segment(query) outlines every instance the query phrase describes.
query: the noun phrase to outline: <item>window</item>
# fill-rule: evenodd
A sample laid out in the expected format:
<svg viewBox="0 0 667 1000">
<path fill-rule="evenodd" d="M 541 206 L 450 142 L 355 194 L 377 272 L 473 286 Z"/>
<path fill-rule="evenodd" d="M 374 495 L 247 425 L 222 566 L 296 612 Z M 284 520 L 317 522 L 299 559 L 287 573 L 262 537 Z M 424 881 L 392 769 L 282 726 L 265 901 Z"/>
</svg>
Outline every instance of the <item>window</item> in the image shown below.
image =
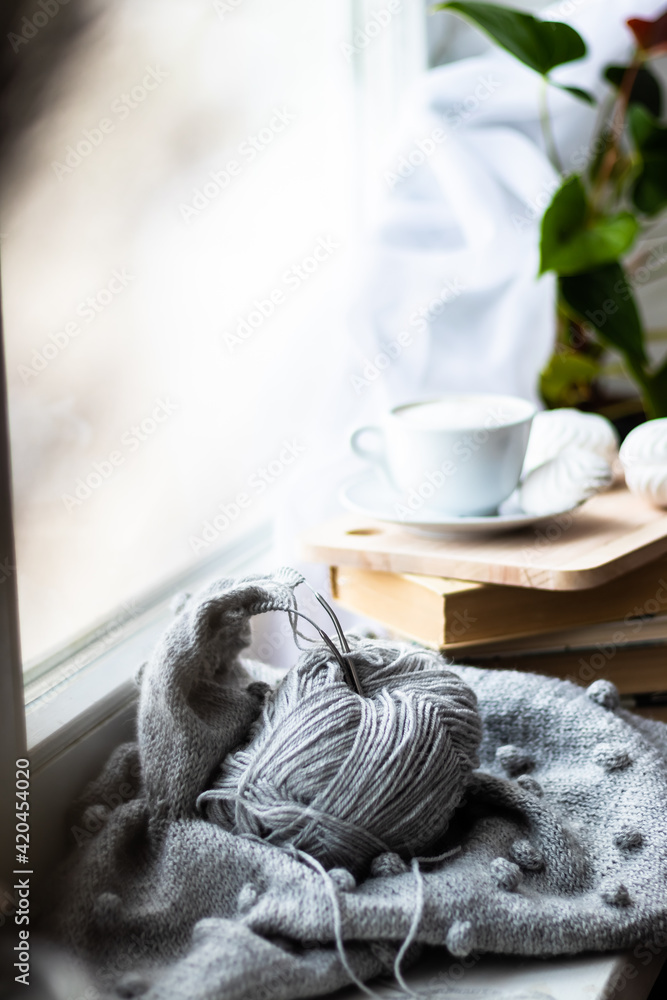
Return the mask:
<svg viewBox="0 0 667 1000">
<path fill-rule="evenodd" d="M 126 677 L 110 666 L 117 646 L 139 635 L 146 650 L 163 626 L 170 593 L 185 581 L 198 581 L 262 548 L 263 526 L 309 454 L 311 428 L 326 417 L 326 392 L 336 391 L 332 375 L 342 350 L 341 328 L 326 320 L 347 276 L 349 242 L 367 214 L 373 151 L 385 143 L 402 91 L 424 62 L 424 7 L 391 3 L 382 16 L 370 2 L 234 0 L 108 0 L 96 5 L 86 0 L 90 21 L 56 75 L 46 111 L 23 139 L 22 154 L 3 204 L 3 312 L 13 467 L 14 521 L 22 650 L 33 744 L 49 733 L 33 714 L 81 674 L 78 700 L 48 726 L 58 726 Z M 34 42 L 29 28 L 17 49 Z"/>
</svg>

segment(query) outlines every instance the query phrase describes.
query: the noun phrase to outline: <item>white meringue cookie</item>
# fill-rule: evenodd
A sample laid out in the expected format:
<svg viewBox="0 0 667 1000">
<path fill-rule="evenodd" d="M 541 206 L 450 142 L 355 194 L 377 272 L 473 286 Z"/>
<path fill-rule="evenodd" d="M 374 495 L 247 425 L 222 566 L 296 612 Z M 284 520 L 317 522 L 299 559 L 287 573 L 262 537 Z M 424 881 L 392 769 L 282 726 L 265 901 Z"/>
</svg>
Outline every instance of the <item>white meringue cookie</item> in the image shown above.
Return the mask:
<svg viewBox="0 0 667 1000">
<path fill-rule="evenodd" d="M 658 507 L 667 507 L 667 417 L 648 421 L 638 426 L 627 436 L 620 449 L 620 458 L 625 474 L 626 483 L 631 492 L 643 497 L 649 502 Z"/>
<path fill-rule="evenodd" d="M 632 493 L 643 497 L 656 507 L 667 507 L 667 465 L 649 465 L 645 466 L 635 466 L 625 471 L 625 477 L 628 488 Z"/>
<path fill-rule="evenodd" d="M 654 465 L 667 464 L 667 418 L 646 421 L 633 429 L 626 437 L 620 449 L 620 457 L 624 468 L 637 464 L 649 464 Z"/>
<path fill-rule="evenodd" d="M 569 447 L 533 470 L 522 481 L 518 490 L 518 502 L 524 513 L 540 516 L 573 508 L 592 496 L 610 486 L 613 476 L 609 462 L 593 451 L 573 447 Z"/>
<path fill-rule="evenodd" d="M 584 413 L 570 407 L 536 413 L 533 420 L 523 470 L 524 477 L 533 470 L 569 447 L 581 448 L 598 454 L 611 466 L 618 453 L 619 438 L 614 426 L 605 418 L 596 414 Z"/>
</svg>

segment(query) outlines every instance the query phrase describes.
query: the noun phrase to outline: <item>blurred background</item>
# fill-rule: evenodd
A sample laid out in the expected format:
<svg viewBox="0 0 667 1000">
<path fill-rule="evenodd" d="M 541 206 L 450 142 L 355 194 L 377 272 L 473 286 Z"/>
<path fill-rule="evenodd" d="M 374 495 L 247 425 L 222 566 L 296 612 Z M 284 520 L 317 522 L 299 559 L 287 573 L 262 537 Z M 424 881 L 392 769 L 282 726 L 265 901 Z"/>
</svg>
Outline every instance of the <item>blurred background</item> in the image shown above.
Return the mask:
<svg viewBox="0 0 667 1000">
<path fill-rule="evenodd" d="M 13 459 L 22 643 L 27 666 L 69 641 L 168 576 L 182 570 L 267 514 L 310 442 L 304 407 L 317 422 L 335 331 L 305 326 L 315 303 L 335 293 L 363 198 L 358 177 L 361 122 L 355 108 L 361 85 L 358 55 L 349 51 L 355 13 L 347 3 L 252 0 L 117 0 L 79 5 L 85 25 L 67 46 L 41 115 L 24 132 L 2 204 L 3 291 Z M 26 4 L 25 34 L 7 42 L 19 57 L 70 12 L 63 8 L 45 24 Z M 380 56 L 392 60 L 391 38 Z M 240 516 L 235 497 L 248 496 Z M 205 523 L 219 519 L 204 541 Z"/>
<path fill-rule="evenodd" d="M 58 42 L 57 71 L 48 76 L 40 114 L 15 124 L 14 152 L 6 171 L 1 222 L 3 300 L 14 471 L 15 516 L 22 645 L 27 668 L 118 613 L 131 615 L 134 597 L 181 573 L 275 511 L 319 445 L 318 429 L 359 402 L 343 375 L 350 351 L 341 306 L 358 276 L 357 240 L 369 228 L 387 191 L 385 175 L 402 98 L 425 68 L 486 51 L 484 38 L 454 17 L 429 17 L 423 0 L 283 0 L 69 0 L 18 6 L 19 16 L 3 41 L 5 65 L 48 50 L 48 37 Z"/>
</svg>

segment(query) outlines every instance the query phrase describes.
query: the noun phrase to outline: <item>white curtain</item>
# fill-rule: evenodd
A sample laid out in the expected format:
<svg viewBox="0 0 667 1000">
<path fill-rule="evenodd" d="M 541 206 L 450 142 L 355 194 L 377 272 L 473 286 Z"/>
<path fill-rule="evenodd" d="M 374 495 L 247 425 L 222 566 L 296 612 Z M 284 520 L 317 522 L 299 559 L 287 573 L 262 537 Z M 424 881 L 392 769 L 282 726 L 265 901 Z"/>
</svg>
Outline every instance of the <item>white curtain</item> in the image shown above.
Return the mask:
<svg viewBox="0 0 667 1000">
<path fill-rule="evenodd" d="M 298 538 L 304 528 L 341 511 L 336 494 L 341 481 L 362 468 L 348 450 L 348 433 L 356 425 L 374 418 L 383 408 L 453 390 L 501 392 L 536 399 L 538 374 L 553 350 L 555 279 L 549 274 L 537 279 L 540 218 L 560 180 L 546 154 L 539 116 L 539 77 L 495 47 L 488 54 L 436 68 L 425 74 L 406 97 L 394 151 L 389 155 L 383 179 L 387 194 L 373 230 L 358 254 L 352 303 L 337 334 L 341 348 L 319 373 L 321 411 L 315 422 L 321 427 L 320 442 L 281 512 L 276 559 L 298 562 Z M 552 76 L 560 82 L 583 87 L 601 98 L 609 90 L 600 79 L 605 64 L 629 60 L 634 42 L 624 20 L 631 16 L 655 17 L 662 5 L 648 0 L 564 0 L 542 15 L 573 24 L 587 41 L 587 58 L 559 68 Z M 592 142 L 598 110 L 551 86 L 547 96 L 556 145 L 565 172 L 581 171 L 595 153 Z M 325 587 L 325 570 L 301 564 L 306 573 Z"/>
</svg>

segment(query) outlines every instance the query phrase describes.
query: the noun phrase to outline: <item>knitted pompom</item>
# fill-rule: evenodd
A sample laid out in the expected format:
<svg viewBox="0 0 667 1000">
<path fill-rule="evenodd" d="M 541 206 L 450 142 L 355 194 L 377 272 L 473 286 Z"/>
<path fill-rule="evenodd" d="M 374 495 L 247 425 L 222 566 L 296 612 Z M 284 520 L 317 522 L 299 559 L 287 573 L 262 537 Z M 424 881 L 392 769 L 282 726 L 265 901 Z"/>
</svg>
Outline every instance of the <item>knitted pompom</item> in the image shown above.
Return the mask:
<svg viewBox="0 0 667 1000">
<path fill-rule="evenodd" d="M 526 839 L 516 841 L 511 845 L 510 854 L 513 860 L 523 869 L 529 871 L 540 871 L 544 866 L 544 858 L 542 852 Z"/>
<path fill-rule="evenodd" d="M 409 866 L 403 860 L 399 855 L 394 852 L 383 852 L 373 859 L 370 868 L 370 874 L 374 877 L 388 877 L 402 874 L 410 870 Z"/>
<path fill-rule="evenodd" d="M 635 850 L 639 848 L 643 845 L 644 838 L 642 832 L 638 829 L 630 825 L 626 825 L 618 830 L 614 836 L 614 842 L 619 849 L 627 851 L 631 850 Z"/>
<path fill-rule="evenodd" d="M 515 777 L 519 775 L 533 770 L 535 764 L 534 760 L 530 754 L 518 747 L 513 745 L 506 745 L 498 748 L 496 752 L 496 759 L 507 774 L 511 777 Z"/>
<path fill-rule="evenodd" d="M 537 797 L 542 797 L 544 793 L 542 786 L 535 778 L 525 774 L 519 776 L 517 779 L 517 783 L 524 791 Z"/>
<path fill-rule="evenodd" d="M 629 767 L 632 763 L 632 757 L 629 751 L 626 747 L 604 742 L 602 742 L 595 748 L 593 756 L 597 763 L 608 772 L 620 771 Z"/>
<path fill-rule="evenodd" d="M 600 679 L 593 682 L 586 690 L 586 695 L 588 698 L 607 710 L 613 710 L 619 707 L 620 701 L 620 696 L 617 688 L 611 681 Z"/>
<path fill-rule="evenodd" d="M 465 957 L 473 951 L 475 942 L 473 928 L 471 922 L 467 921 L 455 921 L 448 930 L 445 941 L 446 947 L 453 956 L 458 957 Z"/>
<path fill-rule="evenodd" d="M 339 891 L 344 892 L 352 892 L 356 887 L 356 880 L 351 872 L 343 868 L 334 868 L 329 871 L 329 875 Z"/>
<path fill-rule="evenodd" d="M 243 886 L 239 894 L 237 902 L 237 908 L 239 913 L 243 914 L 249 911 L 256 903 L 258 896 L 258 892 L 255 886 L 251 883 L 246 883 Z"/>
<path fill-rule="evenodd" d="M 491 872 L 499 888 L 509 891 L 514 891 L 523 880 L 523 874 L 518 865 L 502 857 L 498 857 L 491 862 Z"/>
<path fill-rule="evenodd" d="M 619 907 L 626 907 L 632 905 L 632 901 L 629 893 L 625 885 L 620 882 L 615 882 L 610 880 L 602 885 L 600 891 L 600 895 L 604 902 L 610 906 Z"/>
</svg>

